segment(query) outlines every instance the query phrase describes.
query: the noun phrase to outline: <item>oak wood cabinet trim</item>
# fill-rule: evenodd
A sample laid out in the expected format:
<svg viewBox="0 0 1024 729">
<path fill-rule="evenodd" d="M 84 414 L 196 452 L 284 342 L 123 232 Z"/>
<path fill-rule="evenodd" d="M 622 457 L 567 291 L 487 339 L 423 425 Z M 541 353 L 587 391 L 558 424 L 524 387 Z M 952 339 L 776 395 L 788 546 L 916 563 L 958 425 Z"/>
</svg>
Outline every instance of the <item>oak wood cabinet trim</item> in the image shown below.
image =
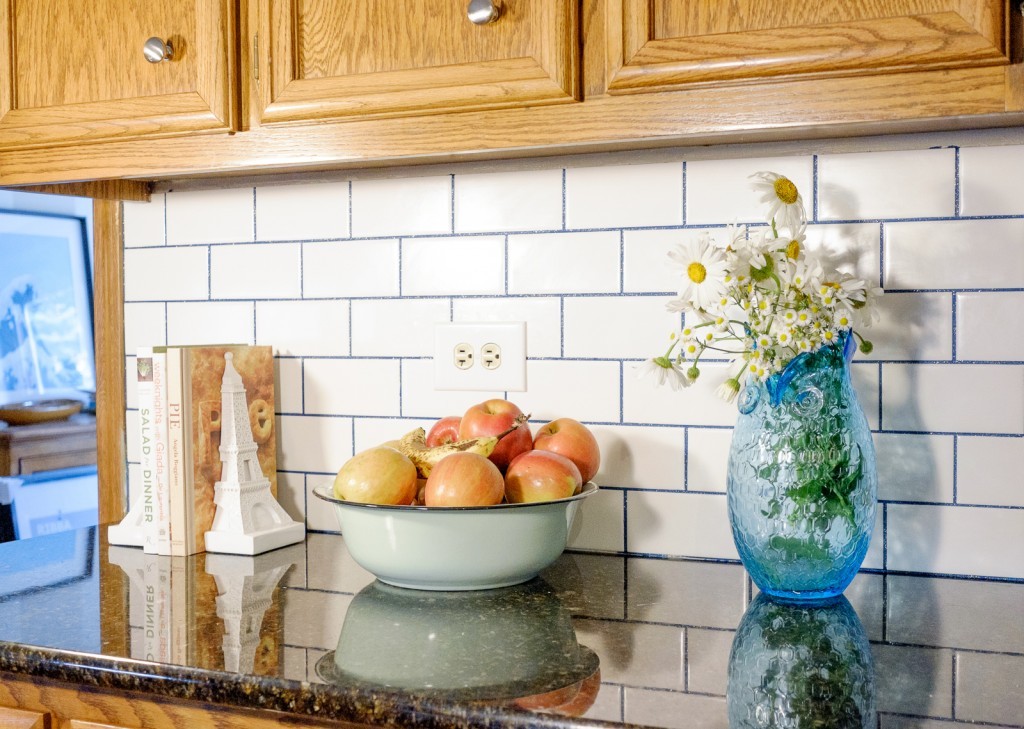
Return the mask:
<svg viewBox="0 0 1024 729">
<path fill-rule="evenodd" d="M 359 725 L 345 721 L 322 720 L 311 716 L 300 716 L 273 711 L 201 703 L 155 696 L 147 693 L 86 688 L 39 677 L 0 672 L 0 725 L 4 726 L 4 712 L 10 711 L 46 717 L 49 721 L 40 725 L 26 724 L 25 728 L 78 727 L 83 729 L 175 729 L 186 727 L 205 729 L 284 729 L 300 726 L 353 729 Z"/>
<path fill-rule="evenodd" d="M 0 725 L 5 729 L 49 729 L 50 725 L 50 717 L 48 712 L 27 711 L 0 705 Z"/>
<path fill-rule="evenodd" d="M 955 10 L 801 26 L 790 34 L 776 29 L 764 29 L 660 39 L 656 37 L 653 3 L 607 0 L 604 29 L 605 65 L 586 87 L 593 92 L 638 93 L 677 88 L 683 84 L 722 83 L 757 80 L 792 75 L 838 76 L 842 75 L 1009 64 L 1007 5 L 1001 2 L 930 2 L 923 5 L 956 6 Z"/>
<path fill-rule="evenodd" d="M 262 127 L 234 135 L 208 135 L 197 138 L 170 137 L 136 142 L 113 142 L 54 150 L 18 150 L 0 155 L 0 185 L 114 177 L 174 178 L 289 170 L 298 171 L 479 159 L 735 141 L 742 142 L 1021 124 L 1022 117 L 1007 105 L 1007 72 L 1016 65 L 829 79 L 786 79 L 758 85 L 720 85 L 662 93 L 597 97 L 580 104 L 364 120 L 293 127 Z"/>
<path fill-rule="evenodd" d="M 539 6 L 544 13 L 536 58 L 529 57 L 464 63 L 421 69 L 399 70 L 308 79 L 301 78 L 295 63 L 301 52 L 299 45 L 299 9 L 294 0 L 274 0 L 250 5 L 250 45 L 259 48 L 256 77 L 248 82 L 254 86 L 256 119 L 250 120 L 251 126 L 328 119 L 371 118 L 431 112 L 504 108 L 521 104 L 557 104 L 577 101 L 580 97 L 579 84 L 578 3 L 548 0 Z"/>
<path fill-rule="evenodd" d="M 125 200 L 147 202 L 151 199 L 152 183 L 138 180 L 119 180 L 115 179 L 46 185 L 28 185 L 15 188 L 19 191 L 27 192 L 85 197 L 96 199 L 115 200 Z"/>
<path fill-rule="evenodd" d="M 232 130 L 237 129 L 236 54 L 235 50 L 237 19 L 235 0 L 196 0 L 196 38 L 190 39 L 172 36 L 177 56 L 194 55 L 196 87 L 193 91 L 40 107 L 17 108 L 15 0 L 0 0 L 0 78 L 8 81 L 0 84 L 0 147 L 7 149 L 74 145 L 104 140 Z M 158 74 L 163 63 L 151 69 Z"/>
<path fill-rule="evenodd" d="M 95 263 L 94 270 L 94 294 L 97 391 L 97 465 L 99 498 L 98 505 L 100 524 L 121 520 L 126 511 L 125 366 L 123 303 L 123 259 L 121 202 L 108 200 L 94 200 L 93 208 Z"/>
</svg>

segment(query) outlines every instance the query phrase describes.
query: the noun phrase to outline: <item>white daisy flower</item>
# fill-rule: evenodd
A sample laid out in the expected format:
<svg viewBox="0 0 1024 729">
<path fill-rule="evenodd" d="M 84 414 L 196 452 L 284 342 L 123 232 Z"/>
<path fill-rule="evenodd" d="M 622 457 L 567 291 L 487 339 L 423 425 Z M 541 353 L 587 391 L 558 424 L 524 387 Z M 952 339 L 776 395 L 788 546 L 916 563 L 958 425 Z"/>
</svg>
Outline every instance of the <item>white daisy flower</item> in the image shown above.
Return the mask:
<svg viewBox="0 0 1024 729">
<path fill-rule="evenodd" d="M 700 310 L 717 300 L 725 293 L 724 279 L 726 268 L 723 252 L 712 245 L 709 237 L 705 235 L 698 240 L 677 246 L 676 250 L 669 253 L 669 257 L 683 269 L 684 286 L 679 292 L 679 302 L 688 302 L 692 307 Z"/>
<path fill-rule="evenodd" d="M 776 340 L 779 345 L 783 347 L 788 347 L 792 345 L 793 341 L 793 334 L 787 329 L 783 329 L 777 333 Z"/>
<path fill-rule="evenodd" d="M 770 222 L 775 219 L 776 225 L 792 230 L 798 230 L 805 224 L 806 220 L 802 197 L 794 183 L 788 178 L 775 173 L 762 171 L 750 176 L 758 181 L 753 185 L 756 192 L 761 193 L 760 201 L 768 205 L 768 211 L 766 215 L 766 221 Z"/>
<path fill-rule="evenodd" d="M 833 329 L 823 329 L 821 333 L 821 339 L 825 345 L 830 345 L 836 343 L 838 340 L 838 332 Z"/>
<path fill-rule="evenodd" d="M 729 402 L 734 402 L 738 395 L 740 390 L 740 384 L 738 378 L 734 377 L 726 380 L 716 388 L 716 395 Z"/>
<path fill-rule="evenodd" d="M 667 382 L 674 391 L 687 387 L 692 383 L 687 377 L 680 364 L 668 357 L 663 356 L 646 360 L 638 369 L 638 377 L 642 378 L 649 375 L 653 376 L 660 387 Z"/>
<path fill-rule="evenodd" d="M 771 337 L 766 334 L 760 334 L 757 338 L 757 345 L 759 349 L 763 350 L 767 349 L 772 346 L 773 342 Z"/>
</svg>

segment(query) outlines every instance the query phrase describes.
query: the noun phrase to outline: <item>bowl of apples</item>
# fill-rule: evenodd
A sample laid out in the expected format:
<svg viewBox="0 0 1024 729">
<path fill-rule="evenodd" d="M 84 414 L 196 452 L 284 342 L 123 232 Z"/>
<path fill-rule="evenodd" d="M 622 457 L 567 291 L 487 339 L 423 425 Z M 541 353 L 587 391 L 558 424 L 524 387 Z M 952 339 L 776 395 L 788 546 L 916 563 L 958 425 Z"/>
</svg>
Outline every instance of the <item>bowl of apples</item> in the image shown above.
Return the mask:
<svg viewBox="0 0 1024 729">
<path fill-rule="evenodd" d="M 348 549 L 354 560 L 385 583 L 404 588 L 453 591 L 490 589 L 528 582 L 565 550 L 580 503 L 599 489 L 591 480 L 601 463 L 597 441 L 587 427 L 570 418 L 558 418 L 531 434 L 527 417 L 510 401 L 495 399 L 472 406 L 463 416 L 442 418 L 427 433 L 420 427 L 395 440 L 357 453 L 340 468 L 332 488 L 316 487 L 313 494 L 333 505 Z"/>
</svg>

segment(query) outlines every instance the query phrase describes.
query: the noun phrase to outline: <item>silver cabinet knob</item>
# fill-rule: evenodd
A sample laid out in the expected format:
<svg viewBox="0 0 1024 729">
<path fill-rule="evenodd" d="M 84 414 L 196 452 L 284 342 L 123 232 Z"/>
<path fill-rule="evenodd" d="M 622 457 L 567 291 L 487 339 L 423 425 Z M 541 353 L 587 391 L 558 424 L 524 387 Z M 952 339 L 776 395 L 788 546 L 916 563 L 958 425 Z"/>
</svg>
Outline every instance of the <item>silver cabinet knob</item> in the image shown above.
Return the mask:
<svg viewBox="0 0 1024 729">
<path fill-rule="evenodd" d="M 145 41 L 143 50 L 144 56 L 147 61 L 151 63 L 157 63 L 172 60 L 173 56 L 173 48 L 170 41 L 165 41 L 158 37 L 152 37 Z"/>
<path fill-rule="evenodd" d="M 483 25 L 495 22 L 500 16 L 502 11 L 500 0 L 470 0 L 467 10 L 468 19 L 475 24 L 479 25 Z"/>
</svg>

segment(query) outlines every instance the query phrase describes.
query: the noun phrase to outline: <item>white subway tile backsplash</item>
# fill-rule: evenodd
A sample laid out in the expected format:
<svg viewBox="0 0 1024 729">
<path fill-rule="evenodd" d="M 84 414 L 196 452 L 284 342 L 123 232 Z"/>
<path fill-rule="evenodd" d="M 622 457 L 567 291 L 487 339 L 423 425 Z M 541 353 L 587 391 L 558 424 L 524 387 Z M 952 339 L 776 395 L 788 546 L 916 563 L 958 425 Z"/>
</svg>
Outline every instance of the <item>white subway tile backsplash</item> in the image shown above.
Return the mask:
<svg viewBox="0 0 1024 729">
<path fill-rule="evenodd" d="M 897 289 L 941 289 L 958 288 L 979 289 L 1024 287 L 1024 219 L 992 219 L 988 220 L 960 220 L 936 222 L 906 222 L 886 224 L 884 233 L 885 287 Z"/>
<path fill-rule="evenodd" d="M 1020 476 L 1024 463 L 1024 438 L 1016 437 L 989 438 L 983 437 L 960 436 L 957 446 L 957 487 L 958 503 L 1024 507 L 1024 479 Z"/>
<path fill-rule="evenodd" d="M 633 488 L 652 488 L 681 490 L 683 485 L 684 458 L 683 454 L 684 432 L 682 428 L 672 427 L 599 425 L 590 428 L 598 442 L 601 453 L 601 466 L 594 480 L 600 485 Z"/>
<path fill-rule="evenodd" d="M 251 188 L 242 188 L 166 193 L 167 245 L 198 244 L 254 241 L 254 192 Z"/>
<path fill-rule="evenodd" d="M 871 541 L 862 566 L 865 569 L 881 569 L 885 566 L 884 555 L 885 536 L 884 531 L 883 509 L 880 504 L 876 510 L 876 515 L 874 527 L 872 532 Z"/>
<path fill-rule="evenodd" d="M 623 231 L 623 291 L 627 293 L 675 293 L 682 287 L 681 268 L 669 259 L 668 254 L 679 245 L 699 238 L 703 233 L 715 231 L 712 229 L 674 229 L 638 230 Z"/>
<path fill-rule="evenodd" d="M 140 462 L 140 444 L 139 413 L 136 408 L 126 411 L 125 424 L 126 439 L 125 448 L 125 455 L 128 461 L 136 463 Z M 135 390 L 132 386 L 129 380 L 128 390 Z M 136 407 L 137 408 L 137 397 L 135 397 Z"/>
<path fill-rule="evenodd" d="M 381 356 L 432 357 L 434 353 L 434 324 L 449 322 L 451 305 L 448 299 L 394 299 L 390 300 L 356 300 L 351 302 L 351 332 L 353 356 Z"/>
<path fill-rule="evenodd" d="M 727 376 L 727 365 L 723 363 L 702 363 L 700 378 L 689 387 L 674 392 L 668 385 L 658 386 L 650 375 L 638 376 L 642 363 L 628 362 L 624 364 L 623 380 L 623 421 L 630 423 L 692 425 L 731 426 L 735 424 L 737 413 L 735 404 L 728 403 L 715 394 L 715 390 Z"/>
<path fill-rule="evenodd" d="M 402 360 L 402 416 L 408 418 L 418 418 L 437 419 L 451 415 L 462 416 L 472 405 L 494 398 L 503 398 L 503 392 L 470 391 L 447 391 L 434 389 L 434 363 L 432 359 L 422 359 Z"/>
<path fill-rule="evenodd" d="M 451 215 L 452 182 L 449 175 L 428 177 L 358 180 L 352 182 L 352 237 L 370 237 L 414 235 L 448 233 L 452 232 Z"/>
<path fill-rule="evenodd" d="M 566 297 L 564 301 L 564 357 L 585 358 L 642 358 L 661 355 L 670 334 L 678 333 L 682 323 L 679 314 L 668 312 L 664 306 L 666 298 L 658 296 L 635 296 L 629 297 Z"/>
<path fill-rule="evenodd" d="M 863 333 L 876 344 L 872 355 L 858 355 L 851 368 L 855 388 L 875 436 L 882 507 L 888 510 L 888 555 L 880 507 L 865 567 L 1024 577 L 1020 572 L 1024 498 L 1018 473 L 1024 454 L 1024 334 L 1014 313 L 1024 307 L 1024 205 L 1011 192 L 1023 146 L 960 149 L 960 210 L 956 206 L 956 151 L 949 149 L 819 155 L 798 156 L 651 162 L 650 152 L 633 164 L 524 170 L 511 163 L 488 172 L 362 180 L 160 194 L 149 204 L 125 203 L 125 334 L 128 407 L 135 408 L 133 349 L 141 344 L 253 342 L 275 346 L 281 501 L 312 530 L 339 531 L 334 511 L 311 493 L 316 485 L 331 487 L 335 471 L 354 453 L 490 398 L 506 396 L 532 415 L 532 430 L 558 416 L 588 422 L 602 448 L 601 491 L 583 503 L 569 543 L 573 549 L 736 559 L 726 512 L 727 457 L 737 410 L 714 395 L 727 364 L 708 360 L 697 383 L 679 393 L 635 377 L 642 360 L 663 353 L 681 320 L 663 308 L 682 282 L 667 256 L 674 246 L 737 221 L 760 224 L 764 210 L 747 177 L 762 169 L 794 178 L 812 215 L 805 246 L 843 271 L 891 289 L 880 301 L 881 322 Z M 524 321 L 527 325 L 527 392 L 434 391 L 434 324 L 452 321 Z M 129 457 L 139 458 L 134 410 L 128 411 Z"/>
<path fill-rule="evenodd" d="M 349 301 L 269 301 L 256 303 L 256 341 L 260 344 L 273 346 L 275 354 L 297 356 L 345 356 L 349 354 Z"/>
<path fill-rule="evenodd" d="M 125 363 L 125 380 L 126 384 L 125 393 L 126 406 L 129 410 L 138 408 L 137 373 L 136 358 L 133 356 L 126 356 Z"/>
<path fill-rule="evenodd" d="M 1024 187 L 1024 145 L 966 147 L 960 149 L 960 176 L 961 214 L 965 216 L 1010 215 L 1024 214 L 1024 204 L 1019 193 Z"/>
<path fill-rule="evenodd" d="M 332 493 L 333 489 L 334 474 L 326 476 L 318 475 L 309 475 L 305 476 L 306 516 L 306 523 L 307 529 L 312 531 L 341 532 L 334 506 L 316 496 L 313 492 L 314 487 L 326 489 L 328 493 Z"/>
<path fill-rule="evenodd" d="M 276 497 L 278 501 L 292 519 L 301 522 L 305 521 L 306 502 L 305 493 L 305 479 L 302 474 L 292 473 L 279 473 L 277 475 L 277 490 Z"/>
<path fill-rule="evenodd" d="M 818 156 L 818 174 L 819 220 L 883 219 L 952 216 L 955 212 L 955 149 L 934 149 L 836 154 Z"/>
<path fill-rule="evenodd" d="M 738 559 L 730 528 L 725 495 L 676 493 L 650 491 L 632 491 L 627 493 L 626 536 L 626 551 L 648 554 L 679 555 L 719 559 Z"/>
<path fill-rule="evenodd" d="M 300 264 L 300 245 L 296 243 L 282 244 L 259 244 L 212 246 L 210 250 L 210 277 L 211 299 L 260 299 L 295 298 L 301 295 Z"/>
<path fill-rule="evenodd" d="M 797 185 L 808 218 L 811 218 L 813 201 L 813 159 L 807 156 L 764 158 L 744 158 L 721 160 L 695 160 L 686 162 L 686 223 L 692 225 L 765 222 L 768 206 L 760 201 L 760 195 L 754 190 L 751 175 L 762 171 L 773 172 L 787 177 Z"/>
<path fill-rule="evenodd" d="M 162 302 L 150 303 L 124 303 L 124 313 L 125 353 L 134 354 L 139 346 L 156 346 L 165 344 L 166 320 L 166 304 Z"/>
<path fill-rule="evenodd" d="M 530 170 L 475 174 L 456 174 L 454 178 L 455 233 L 556 230 L 562 228 L 562 192 L 563 170 L 559 169 Z"/>
<path fill-rule="evenodd" d="M 306 359 L 304 365 L 304 391 L 305 413 L 312 414 L 363 416 L 398 416 L 400 412 L 400 369 L 398 360 L 360 359 Z"/>
<path fill-rule="evenodd" d="M 957 294 L 957 358 L 963 360 L 979 360 L 1024 362 L 1024 319 L 1019 315 L 1024 309 L 1024 291 L 1011 292 L 962 292 Z"/>
<path fill-rule="evenodd" d="M 505 242 L 503 236 L 468 236 L 462 237 L 405 239 L 401 243 L 401 282 L 403 296 L 446 295 L 454 291 L 466 294 L 502 294 L 505 287 Z"/>
<path fill-rule="evenodd" d="M 625 544 L 624 533 L 624 492 L 610 489 L 603 489 L 589 497 L 580 504 L 569 538 L 567 548 L 572 549 L 606 552 L 622 552 Z"/>
<path fill-rule="evenodd" d="M 927 432 L 996 433 L 1024 434 L 1024 367 L 1011 365 L 884 364 L 882 384 L 883 398 L 883 423 L 886 430 Z"/>
<path fill-rule="evenodd" d="M 559 360 L 527 360 L 527 391 L 511 393 L 509 397 L 526 413 L 531 413 L 534 422 L 546 421 L 561 417 L 569 417 L 584 422 L 619 422 L 619 362 Z"/>
<path fill-rule="evenodd" d="M 336 417 L 281 415 L 277 419 L 277 444 L 278 468 L 282 471 L 300 471 L 334 475 L 347 459 L 352 456 L 352 419 L 347 417 Z"/>
<path fill-rule="evenodd" d="M 805 249 L 819 258 L 825 268 L 834 269 L 842 273 L 857 277 L 874 286 L 880 285 L 881 227 L 878 224 L 833 223 L 809 225 L 806 230 Z"/>
<path fill-rule="evenodd" d="M 355 430 L 354 452 L 358 453 L 363 450 L 380 445 L 388 441 L 397 440 L 410 431 L 418 427 L 423 427 L 425 431 L 429 431 L 435 421 L 431 419 L 417 419 L 382 417 L 374 417 L 372 418 L 358 418 L 354 420 Z"/>
<path fill-rule="evenodd" d="M 123 217 L 123 234 L 125 247 L 150 246 L 165 245 L 165 194 L 154 194 L 149 202 L 124 202 L 122 211 Z"/>
<path fill-rule="evenodd" d="M 276 373 L 275 388 L 278 412 L 293 414 L 303 414 L 303 397 L 302 382 L 303 360 L 299 358 L 289 357 L 278 357 L 275 359 L 276 365 Z"/>
<path fill-rule="evenodd" d="M 256 239 L 262 241 L 287 241 L 346 238 L 349 234 L 349 182 L 337 182 L 257 187 L 255 193 Z"/>
<path fill-rule="evenodd" d="M 620 234 L 616 231 L 563 234 L 510 235 L 508 239 L 508 294 L 611 293 L 620 291 Z"/>
<path fill-rule="evenodd" d="M 209 295 L 208 250 L 199 248 L 163 248 L 159 249 L 129 249 L 124 251 L 124 291 L 125 301 L 151 301 L 207 299 Z"/>
<path fill-rule="evenodd" d="M 677 225 L 683 224 L 683 166 L 681 161 L 632 165 L 574 168 L 566 169 L 566 225 L 567 229 Z"/>
<path fill-rule="evenodd" d="M 303 244 L 303 295 L 308 298 L 329 297 L 386 297 L 399 295 L 399 239 L 380 240 L 316 242 Z"/>
<path fill-rule="evenodd" d="M 874 344 L 874 351 L 868 356 L 872 359 L 889 360 L 951 360 L 953 351 L 953 298 L 951 293 L 921 292 L 894 293 L 885 293 L 878 301 L 879 321 L 861 333 Z"/>
<path fill-rule="evenodd" d="M 558 357 L 561 353 L 562 340 L 561 299 L 556 297 L 518 297 L 484 298 L 455 298 L 452 304 L 453 322 L 479 322 L 486 321 L 501 322 L 524 321 L 526 325 L 527 357 Z"/>
<path fill-rule="evenodd" d="M 954 491 L 954 436 L 909 434 L 875 433 L 874 439 L 878 472 L 878 497 L 883 500 L 952 503 Z"/>
<path fill-rule="evenodd" d="M 888 509 L 888 568 L 893 570 L 961 575 L 982 575 L 995 577 L 1024 578 L 1024 510 L 996 508 L 889 504 Z"/>
<path fill-rule="evenodd" d="M 252 302 L 187 302 L 185 303 L 169 303 L 167 307 L 167 345 L 218 344 L 254 344 L 254 307 Z"/>
<path fill-rule="evenodd" d="M 687 452 L 686 461 L 687 477 L 686 482 L 688 491 L 705 491 L 726 492 L 728 457 L 732 440 L 733 430 L 729 428 L 688 428 L 687 433 Z"/>
</svg>

